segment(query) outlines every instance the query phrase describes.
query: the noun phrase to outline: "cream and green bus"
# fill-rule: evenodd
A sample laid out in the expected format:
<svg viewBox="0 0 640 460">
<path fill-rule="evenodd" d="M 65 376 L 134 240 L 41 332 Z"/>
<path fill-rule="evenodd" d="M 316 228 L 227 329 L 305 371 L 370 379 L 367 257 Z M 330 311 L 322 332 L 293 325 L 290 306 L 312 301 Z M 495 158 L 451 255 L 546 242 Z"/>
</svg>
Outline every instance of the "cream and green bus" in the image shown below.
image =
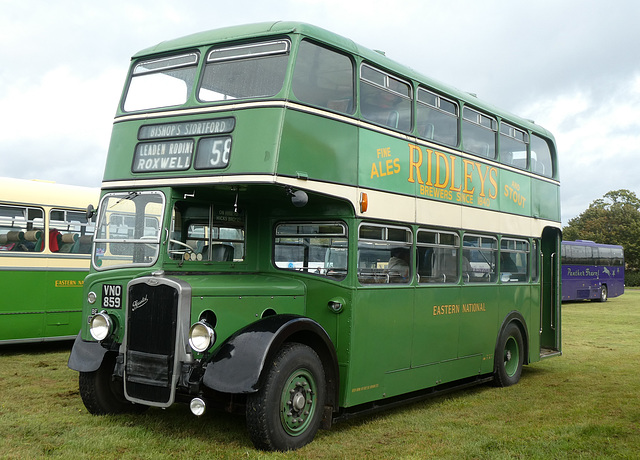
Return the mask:
<svg viewBox="0 0 640 460">
<path fill-rule="evenodd" d="M 86 211 L 89 204 L 98 202 L 100 190 L 84 187 L 64 185 L 49 182 L 4 178 L 0 179 L 0 293 L 0 344 L 62 340 L 73 340 L 81 329 L 82 290 L 84 279 L 89 271 L 91 245 L 95 226 L 94 221 L 87 218 Z"/>
</svg>

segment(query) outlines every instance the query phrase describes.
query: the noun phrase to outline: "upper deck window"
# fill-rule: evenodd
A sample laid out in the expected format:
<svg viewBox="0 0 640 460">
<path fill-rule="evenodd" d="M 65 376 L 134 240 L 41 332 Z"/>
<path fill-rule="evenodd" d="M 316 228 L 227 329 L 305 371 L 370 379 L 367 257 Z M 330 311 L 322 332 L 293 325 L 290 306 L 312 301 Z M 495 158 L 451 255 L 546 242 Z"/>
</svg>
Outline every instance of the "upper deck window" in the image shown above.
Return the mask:
<svg viewBox="0 0 640 460">
<path fill-rule="evenodd" d="M 198 56 L 196 52 L 181 55 L 139 62 L 133 69 L 129 86 L 124 102 L 123 108 L 126 112 L 181 105 L 186 102 L 194 85 Z"/>
<path fill-rule="evenodd" d="M 458 142 L 458 108 L 457 104 L 425 89 L 419 87 L 418 92 L 418 99 L 416 121 L 418 136 L 422 138 L 432 140 L 439 143 L 452 146 L 456 146 Z"/>
<path fill-rule="evenodd" d="M 528 134 L 522 130 L 509 125 L 505 123 L 501 123 L 500 128 L 500 160 L 502 163 L 514 166 L 523 169 L 527 169 L 527 154 Z"/>
<path fill-rule="evenodd" d="M 412 115 L 411 85 L 391 75 L 363 63 L 361 69 L 361 111 L 363 118 L 381 125 L 406 132 L 411 131 Z"/>
<path fill-rule="evenodd" d="M 546 140 L 535 135 L 531 135 L 531 170 L 536 173 L 540 174 L 547 177 L 553 177 L 553 170 L 552 155 L 548 144 Z"/>
<path fill-rule="evenodd" d="M 496 150 L 496 140 L 497 120 L 468 107 L 464 107 L 463 112 L 463 122 L 462 129 L 463 145 L 464 151 L 488 158 L 495 158 Z"/>
<path fill-rule="evenodd" d="M 209 52 L 203 77 L 199 88 L 198 95 L 199 101 L 210 102 L 258 97 L 267 97 L 275 95 L 281 90 L 287 69 L 287 65 L 290 49 L 290 42 L 286 40 L 276 40 L 267 42 L 237 45 L 214 49 Z"/>
<path fill-rule="evenodd" d="M 293 92 L 298 99 L 316 106 L 343 113 L 354 113 L 354 71 L 353 64 L 350 58 L 344 55 L 304 40 L 300 44 L 297 56 L 295 70 L 293 76 Z"/>
</svg>

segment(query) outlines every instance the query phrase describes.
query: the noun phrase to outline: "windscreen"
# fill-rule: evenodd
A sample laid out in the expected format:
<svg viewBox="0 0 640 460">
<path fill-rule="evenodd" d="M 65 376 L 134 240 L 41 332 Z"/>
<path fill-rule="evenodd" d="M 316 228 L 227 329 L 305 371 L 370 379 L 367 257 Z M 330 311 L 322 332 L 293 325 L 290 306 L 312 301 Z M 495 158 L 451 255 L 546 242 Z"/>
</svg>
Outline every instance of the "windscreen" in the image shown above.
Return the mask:
<svg viewBox="0 0 640 460">
<path fill-rule="evenodd" d="M 142 192 L 133 191 L 112 193 L 104 196 L 99 207 L 99 215 L 95 240 L 95 249 L 92 256 L 94 266 L 98 269 L 103 269 L 127 266 L 149 266 L 154 264 L 158 257 L 164 207 L 164 195 L 156 191 Z"/>
</svg>

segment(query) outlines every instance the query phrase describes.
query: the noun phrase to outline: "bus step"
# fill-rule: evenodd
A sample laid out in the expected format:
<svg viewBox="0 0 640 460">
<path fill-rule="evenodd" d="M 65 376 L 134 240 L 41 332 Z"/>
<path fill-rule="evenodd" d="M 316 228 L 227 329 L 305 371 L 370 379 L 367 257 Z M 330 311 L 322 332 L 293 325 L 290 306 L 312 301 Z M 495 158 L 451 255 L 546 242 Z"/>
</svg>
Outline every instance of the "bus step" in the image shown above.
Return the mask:
<svg viewBox="0 0 640 460">
<path fill-rule="evenodd" d="M 561 351 L 555 349 L 547 348 L 542 347 L 540 351 L 540 358 L 543 359 L 562 355 Z"/>
</svg>

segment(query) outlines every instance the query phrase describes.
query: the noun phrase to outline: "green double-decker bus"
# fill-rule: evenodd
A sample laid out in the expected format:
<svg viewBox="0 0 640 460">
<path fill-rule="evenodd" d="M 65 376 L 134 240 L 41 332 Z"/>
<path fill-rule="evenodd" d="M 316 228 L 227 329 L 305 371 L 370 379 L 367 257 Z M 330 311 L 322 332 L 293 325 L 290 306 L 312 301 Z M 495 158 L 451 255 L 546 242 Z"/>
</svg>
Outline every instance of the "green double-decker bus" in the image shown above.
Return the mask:
<svg viewBox="0 0 640 460">
<path fill-rule="evenodd" d="M 80 394 L 92 414 L 132 412 L 186 402 L 197 416 L 210 407 L 244 411 L 252 443 L 264 450 L 294 450 L 311 441 L 319 427 L 328 428 L 333 422 L 464 386 L 491 381 L 502 387 L 518 382 L 523 366 L 561 353 L 560 312 L 560 210 L 558 165 L 553 135 L 534 123 L 497 109 L 470 95 L 432 80 L 352 41 L 306 23 L 276 22 L 219 29 L 161 43 L 134 55 L 115 119 L 98 208 L 91 271 L 84 283 L 83 328 L 73 347 L 68 366 L 79 372 Z"/>
</svg>

